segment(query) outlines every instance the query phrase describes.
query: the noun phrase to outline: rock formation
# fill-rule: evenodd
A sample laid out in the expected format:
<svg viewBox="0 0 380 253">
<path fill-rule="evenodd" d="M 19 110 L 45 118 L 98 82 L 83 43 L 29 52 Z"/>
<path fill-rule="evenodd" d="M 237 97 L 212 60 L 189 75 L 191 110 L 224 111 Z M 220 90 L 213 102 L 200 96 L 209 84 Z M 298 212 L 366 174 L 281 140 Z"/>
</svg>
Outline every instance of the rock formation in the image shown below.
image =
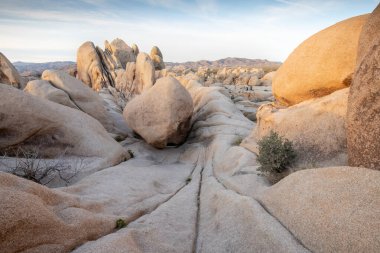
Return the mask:
<svg viewBox="0 0 380 253">
<path fill-rule="evenodd" d="M 105 90 L 114 97 L 114 99 L 122 111 L 127 102 L 135 96 L 152 87 L 155 81 L 155 64 L 159 64 L 156 68 L 161 70 L 165 68 L 161 51 L 156 46 L 152 50 L 152 58 L 145 53 L 140 53 L 138 46 L 134 44 L 130 48 L 122 39 L 116 39 L 111 42 L 105 41 L 105 48 L 103 51 L 100 47 L 96 47 L 92 42 L 86 42 L 80 46 L 77 52 L 77 62 L 78 78 L 83 82 L 94 90 L 99 92 L 103 89 L 102 93 L 106 92 Z"/>
<path fill-rule="evenodd" d="M 17 148 L 29 149 L 38 148 L 39 155 L 46 157 L 56 157 L 62 155 L 70 155 L 87 157 L 100 158 L 104 160 L 106 166 L 111 166 L 118 163 L 128 157 L 124 149 L 108 135 L 103 126 L 93 118 L 82 112 L 65 106 L 32 96 L 7 85 L 0 84 L 0 114 L 1 118 L 0 125 L 1 132 L 0 139 L 0 150 L 8 153 Z"/>
<path fill-rule="evenodd" d="M 191 126 L 190 122 L 193 111 L 193 103 L 191 97 L 184 87 L 175 79 L 171 77 L 166 77 L 158 80 L 152 88 L 130 101 L 127 105 L 124 111 L 124 116 L 129 126 L 142 137 L 148 143 L 158 148 L 164 148 L 168 144 L 181 144 L 185 139 Z"/>
<path fill-rule="evenodd" d="M 133 88 L 134 88 L 133 92 L 137 94 L 140 94 L 145 91 L 152 87 L 155 82 L 155 72 L 154 65 L 152 61 L 149 56 L 145 53 L 139 53 L 136 60 L 136 64 L 133 84 Z M 129 69 L 128 68 L 129 74 L 127 71 L 127 75 L 131 76 L 130 72 L 133 71 L 133 65 L 131 65 Z"/>
<path fill-rule="evenodd" d="M 260 107 L 257 113 L 257 126 L 253 131 L 251 135 L 252 141 L 259 140 L 273 131 L 293 142 L 298 158 L 299 163 L 309 166 L 328 166 L 347 165 L 347 149 L 346 126 L 347 100 L 349 90 L 347 88 L 335 92 L 327 96 L 320 98 L 308 100 L 293 106 L 283 109 L 277 108 L 272 104 L 267 104 Z M 248 146 L 250 141 L 247 138 Z"/>
<path fill-rule="evenodd" d="M 62 72 L 48 70 L 43 73 L 43 80 L 30 82 L 24 92 L 6 84 L 0 84 L 0 171 L 14 173 L 15 166 L 29 166 L 27 171 L 38 162 L 50 168 L 59 157 L 72 164 L 77 158 L 86 160 L 78 174 L 66 181 L 59 170 L 53 180 L 46 183 L 51 189 L 21 178 L 28 174 L 16 176 L 0 172 L 0 248 L 2 252 L 78 253 L 129 252 L 244 252 L 378 252 L 380 247 L 380 198 L 380 171 L 356 167 L 337 167 L 317 168 L 316 165 L 340 165 L 346 162 L 346 120 L 349 88 L 340 89 L 322 97 L 312 98 L 286 108 L 270 102 L 274 100 L 269 83 L 271 77 L 263 77 L 270 70 L 250 66 L 230 67 L 224 66 L 212 67 L 208 61 L 201 68 L 156 70 L 152 59 L 135 46 L 130 47 L 120 39 L 107 43 L 104 50 L 87 41 L 78 51 L 78 77 L 83 83 Z M 272 129 L 292 140 L 300 158 L 310 162 L 312 169 L 295 166 L 291 172 L 301 169 L 272 186 L 266 177 L 262 176 L 257 158 L 257 139 Z M 368 33 L 363 47 L 364 53 L 354 81 L 358 80 L 368 82 L 369 91 L 362 92 L 361 85 L 352 90 L 353 98 L 361 98 L 361 94 L 371 96 L 372 105 L 352 103 L 357 108 L 365 108 L 374 120 L 364 117 L 368 122 L 370 131 L 376 132 L 370 123 L 379 123 L 372 111 L 378 111 L 376 100 L 378 45 L 373 27 L 379 27 L 375 18 L 369 18 Z M 125 123 L 124 116 L 135 133 L 127 127 L 128 135 L 117 143 L 104 128 L 113 133 Z M 40 156 L 36 158 L 16 156 L 11 150 L 18 147 L 29 149 L 38 148 Z M 366 131 L 366 137 L 371 136 L 375 142 L 377 137 Z"/>
<path fill-rule="evenodd" d="M 2 229 L 0 233 L 0 247 L 3 252 L 38 252 L 42 253 L 55 252 L 69 252 L 77 245 L 85 242 L 90 238 L 96 238 L 109 233 L 114 229 L 114 225 L 117 218 L 108 215 L 98 214 L 96 208 L 91 207 L 90 202 L 82 201 L 78 198 L 69 195 L 59 191 L 55 191 L 42 186 L 30 181 L 6 173 L 0 172 L 0 196 L 2 201 L 0 203 L 0 225 Z"/>
<path fill-rule="evenodd" d="M 155 69 L 156 70 L 160 70 L 165 69 L 165 65 L 163 60 L 163 56 L 160 49 L 156 46 L 154 46 L 151 50 L 150 54 L 150 58 L 152 59 Z"/>
<path fill-rule="evenodd" d="M 25 85 L 25 82 L 19 74 L 15 68 L 9 60 L 0 52 L 0 83 L 7 84 L 8 84 L 16 88 L 18 88 L 23 89 Z"/>
<path fill-rule="evenodd" d="M 309 249 L 313 252 L 377 252 L 380 247 L 380 241 L 378 237 L 379 228 L 380 212 L 375 210 L 380 207 L 380 173 L 363 168 L 347 167 L 336 167 L 334 168 L 323 168 L 299 171 L 289 176 L 263 193 L 259 200 L 270 213 L 276 217 Z"/>
<path fill-rule="evenodd" d="M 368 168 L 372 168 L 380 170 L 380 102 L 379 98 L 380 90 L 380 75 L 379 71 L 380 65 L 380 6 L 378 6 L 370 16 L 363 28 L 360 36 L 356 70 L 354 76 L 352 85 L 350 91 L 348 107 L 348 148 L 349 162 L 350 166 L 363 166 Z"/>
<path fill-rule="evenodd" d="M 113 126 L 111 121 L 109 120 L 105 106 L 104 106 L 102 98 L 95 92 L 89 88 L 85 86 L 82 82 L 64 72 L 60 71 L 49 70 L 45 70 L 42 75 L 42 79 L 48 81 L 55 87 L 67 93 L 73 103 L 82 111 L 88 114 L 99 121 L 105 128 L 109 132 L 114 132 Z"/>
<path fill-rule="evenodd" d="M 111 85 L 109 80 L 110 76 L 107 75 L 103 66 L 99 55 L 96 49 L 94 43 L 87 41 L 80 46 L 77 51 L 77 74 L 79 79 L 84 83 L 94 90 L 97 91 L 104 87 Z"/>
<path fill-rule="evenodd" d="M 358 46 L 358 41 L 361 30 L 369 15 L 364 15 L 345 20 L 323 30 L 312 36 L 296 48 L 278 70 L 273 81 L 273 94 L 280 103 L 287 106 L 296 104 L 309 99 L 327 95 L 337 90 L 350 86 L 356 62 L 356 54 Z"/>
</svg>

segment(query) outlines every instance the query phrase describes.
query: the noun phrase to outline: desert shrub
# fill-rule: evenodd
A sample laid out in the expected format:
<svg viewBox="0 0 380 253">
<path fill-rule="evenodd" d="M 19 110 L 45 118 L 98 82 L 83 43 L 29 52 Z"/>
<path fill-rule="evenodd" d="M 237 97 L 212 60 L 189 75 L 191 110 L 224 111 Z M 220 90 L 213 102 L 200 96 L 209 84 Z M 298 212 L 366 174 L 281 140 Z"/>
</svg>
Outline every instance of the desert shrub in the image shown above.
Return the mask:
<svg viewBox="0 0 380 253">
<path fill-rule="evenodd" d="M 8 168 L 8 172 L 12 174 L 32 181 L 44 185 L 48 185 L 57 175 L 67 185 L 74 176 L 81 170 L 84 165 L 83 163 L 83 159 L 74 162 L 75 165 L 71 165 L 64 162 L 63 158 L 64 152 L 63 152 L 62 156 L 56 157 L 53 159 L 45 159 L 40 155 L 39 148 L 37 147 L 32 149 L 28 149 L 18 148 L 13 150 L 9 150 L 12 156 L 8 156 L 7 152 L 3 152 L 0 158 L 0 164 Z M 9 164 L 3 161 L 12 157 L 13 162 Z"/>
<path fill-rule="evenodd" d="M 115 221 L 117 222 L 116 223 L 115 227 L 116 229 L 120 229 L 126 227 L 127 224 L 126 223 L 123 219 L 119 219 Z"/>
<path fill-rule="evenodd" d="M 234 146 L 239 146 L 243 140 L 243 138 L 239 136 L 239 138 L 238 136 L 232 144 Z"/>
<path fill-rule="evenodd" d="M 258 142 L 259 148 L 259 155 L 257 156 L 257 160 L 261 165 L 259 170 L 265 173 L 281 173 L 289 166 L 293 163 L 296 157 L 296 154 L 290 141 L 280 136 L 275 132 L 271 130 L 270 134 L 264 137 Z"/>
</svg>

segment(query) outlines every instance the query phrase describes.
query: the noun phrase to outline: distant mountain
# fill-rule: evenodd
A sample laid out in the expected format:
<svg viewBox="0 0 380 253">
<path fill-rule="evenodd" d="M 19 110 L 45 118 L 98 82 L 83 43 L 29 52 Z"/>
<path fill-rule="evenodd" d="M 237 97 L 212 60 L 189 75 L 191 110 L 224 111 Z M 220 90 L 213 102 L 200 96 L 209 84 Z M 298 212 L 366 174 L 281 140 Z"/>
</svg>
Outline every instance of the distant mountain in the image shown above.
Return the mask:
<svg viewBox="0 0 380 253">
<path fill-rule="evenodd" d="M 76 63 L 71 61 L 59 61 L 55 62 L 37 63 L 33 63 L 17 61 L 13 63 L 13 64 L 20 74 L 24 76 L 32 75 L 37 76 L 41 75 L 42 72 L 47 69 L 65 70 L 67 71 L 71 69 L 75 69 L 76 67 Z"/>
<path fill-rule="evenodd" d="M 199 67 L 230 67 L 245 66 L 261 68 L 277 68 L 283 63 L 259 59 L 255 59 L 239 58 L 227 57 L 229 58 L 226 58 L 214 61 L 203 60 L 199 61 L 192 61 L 181 63 L 176 63 L 168 62 L 164 64 L 169 67 L 177 66 L 181 65 L 187 68 L 193 68 L 197 69 Z"/>
</svg>

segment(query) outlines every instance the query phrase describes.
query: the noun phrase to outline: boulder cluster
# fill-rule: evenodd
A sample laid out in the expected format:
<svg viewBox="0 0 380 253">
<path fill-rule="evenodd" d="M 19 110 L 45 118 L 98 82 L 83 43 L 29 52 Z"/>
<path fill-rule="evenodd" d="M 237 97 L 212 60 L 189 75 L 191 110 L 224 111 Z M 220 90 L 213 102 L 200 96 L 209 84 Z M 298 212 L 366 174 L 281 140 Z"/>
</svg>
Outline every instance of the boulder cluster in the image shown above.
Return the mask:
<svg viewBox="0 0 380 253">
<path fill-rule="evenodd" d="M 224 85 L 230 85 L 253 86 L 267 86 L 272 84 L 268 80 L 269 74 L 265 79 L 264 77 L 266 74 L 262 68 L 250 67 L 242 67 L 244 66 L 236 67 L 198 67 L 198 69 L 186 68 L 181 65 L 172 67 L 167 70 L 174 73 L 177 76 L 185 76 L 192 79 L 196 80 L 201 83 L 207 86 L 211 85 L 215 83 L 220 83 Z"/>
<path fill-rule="evenodd" d="M 121 107 L 125 107 L 126 101 L 152 87 L 155 82 L 155 72 L 165 68 L 161 51 L 157 46 L 153 47 L 149 56 L 148 54 L 141 52 L 136 44 L 129 46 L 122 40 L 117 38 L 110 43 L 106 40 L 104 50 L 89 41 L 82 44 L 77 51 L 77 77 L 85 84 L 94 90 L 98 92 L 102 91 L 110 94 L 114 96 L 116 101 Z"/>
<path fill-rule="evenodd" d="M 214 71 L 204 68 L 192 73 L 166 69 L 161 51 L 155 47 L 147 54 L 119 39 L 105 43 L 104 51 L 88 41 L 78 48 L 76 78 L 61 70 L 44 70 L 40 79 L 25 82 L 5 56 L 0 54 L 0 250 L 7 253 L 22 252 L 59 253 L 148 252 L 303 252 L 380 252 L 380 246 L 380 100 L 380 4 L 372 14 L 348 19 L 317 33 L 300 45 L 276 72 L 244 67 L 224 67 Z M 273 131 L 293 142 L 298 159 L 285 178 L 273 185 L 260 172 L 258 141 Z M 45 181 L 36 180 L 36 171 L 45 175 Z M 38 154 L 30 153 L 37 148 Z M 82 166 L 76 164 L 79 158 Z"/>
<path fill-rule="evenodd" d="M 1 90 L 1 102 L 0 114 L 1 122 L 0 151 L 12 161 L 17 162 L 18 156 L 35 149 L 39 158 L 64 159 L 70 157 L 89 158 L 93 162 L 89 171 L 116 165 L 132 156 L 114 140 L 123 140 L 129 136 L 140 136 L 148 143 L 157 148 L 164 148 L 167 144 L 178 145 L 184 142 L 190 129 L 193 110 L 193 101 L 187 90 L 175 79 L 170 77 L 155 78 L 156 72 L 165 67 L 162 54 L 158 47 L 153 47 L 150 55 L 140 52 L 136 45 L 129 47 L 122 39 L 115 39 L 111 43 L 105 42 L 105 50 L 95 47 L 92 42 L 86 42 L 78 48 L 76 78 L 62 70 L 44 70 L 40 79 L 32 80 L 25 85 L 25 80 L 20 77 L 16 69 L 4 55 L 0 54 Z M 83 170 L 76 180 L 78 180 L 86 174 Z M 18 101 L 16 106 L 12 101 Z M 62 184 L 59 180 L 55 184 Z"/>
<path fill-rule="evenodd" d="M 378 17 L 378 7 L 373 13 L 355 17 L 342 21 L 315 34 L 298 46 L 277 71 L 274 77 L 272 86 L 275 103 L 263 105 L 258 109 L 257 118 L 258 126 L 245 143 L 253 150 L 257 149 L 248 143 L 266 136 L 271 131 L 277 132 L 294 143 L 295 149 L 299 155 L 298 166 L 311 168 L 316 166 L 339 165 L 363 166 L 369 168 L 380 168 L 380 150 L 376 135 L 380 134 L 378 124 L 378 105 L 376 101 L 378 89 L 378 76 L 375 70 L 378 66 L 376 26 L 380 25 Z"/>
</svg>

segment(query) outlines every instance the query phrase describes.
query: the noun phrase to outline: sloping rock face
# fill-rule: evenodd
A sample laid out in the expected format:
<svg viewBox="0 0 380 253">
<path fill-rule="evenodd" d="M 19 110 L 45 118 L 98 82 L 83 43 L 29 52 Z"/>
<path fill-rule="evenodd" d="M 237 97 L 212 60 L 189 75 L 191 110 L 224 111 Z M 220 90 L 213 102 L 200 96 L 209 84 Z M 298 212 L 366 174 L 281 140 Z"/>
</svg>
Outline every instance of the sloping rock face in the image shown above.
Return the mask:
<svg viewBox="0 0 380 253">
<path fill-rule="evenodd" d="M 87 241 L 109 233 L 114 229 L 116 216 L 99 214 L 97 208 L 89 202 L 82 201 L 77 197 L 63 193 L 59 191 L 52 190 L 27 180 L 6 173 L 0 172 L 0 224 L 1 228 L 0 235 L 0 245 L 1 251 L 5 253 L 18 252 L 35 252 L 44 253 L 55 252 L 59 253 L 66 252 L 70 252 L 77 245 Z"/>
<path fill-rule="evenodd" d="M 0 52 L 0 83 L 7 84 L 8 84 L 16 88 L 24 89 L 25 83 L 15 68 L 9 60 Z"/>
<path fill-rule="evenodd" d="M 359 45 L 357 66 L 352 85 L 350 89 L 348 112 L 348 146 L 349 164 L 352 166 L 363 166 L 369 168 L 380 169 L 380 102 L 379 98 L 380 94 L 380 75 L 379 71 L 380 65 L 380 34 L 379 30 L 380 22 L 380 6 L 378 6 L 370 16 L 362 31 L 360 38 Z"/>
<path fill-rule="evenodd" d="M 253 131 L 250 137 L 244 141 L 245 145 L 249 147 L 249 142 L 257 143 L 255 140 L 259 140 L 273 131 L 293 142 L 298 158 L 298 162 L 303 165 L 316 166 L 324 166 L 347 165 L 347 148 L 346 125 L 347 102 L 349 89 L 347 88 L 335 92 L 322 98 L 312 99 L 290 107 L 282 109 L 277 109 L 273 104 L 267 104 L 260 107 L 257 113 L 257 127 Z"/>
<path fill-rule="evenodd" d="M 193 102 L 190 95 L 184 87 L 175 79 L 171 77 L 166 77 L 158 80 L 153 87 L 141 95 L 135 98 L 129 102 L 124 110 L 124 116 L 129 126 L 142 137 L 148 143 L 158 148 L 163 148 L 168 144 L 181 144 L 185 139 L 191 126 L 190 123 L 193 110 Z"/>
<path fill-rule="evenodd" d="M 26 92 L 35 96 L 49 100 L 75 109 L 79 109 L 77 105 L 76 106 L 74 102 L 72 102 L 68 94 L 64 91 L 53 86 L 52 86 L 50 82 L 45 80 L 32 80 L 34 81 L 29 81 L 24 89 L 24 92 Z"/>
<path fill-rule="evenodd" d="M 68 94 L 72 101 L 79 109 L 88 114 L 99 121 L 109 132 L 113 132 L 113 128 L 112 123 L 109 119 L 101 97 L 95 92 L 89 88 L 85 86 L 82 82 L 75 78 L 62 71 L 52 70 L 45 70 L 42 74 L 42 79 L 50 82 L 53 86 L 62 90 Z"/>
<path fill-rule="evenodd" d="M 129 157 L 121 146 L 111 138 L 100 123 L 86 114 L 74 109 L 51 102 L 47 100 L 42 100 L 1 83 L 0 88 L 0 127 L 1 131 L 0 140 L 0 150 L 2 151 L 14 148 L 32 149 L 38 147 L 40 156 L 53 157 L 66 155 L 100 158 L 100 163 L 95 167 L 102 168 L 116 164 Z"/>
<path fill-rule="evenodd" d="M 262 194 L 260 201 L 272 215 L 276 217 L 308 248 L 313 252 L 377 252 L 380 248 L 379 232 L 380 224 L 380 173 L 369 169 L 350 167 L 334 167 L 304 170 L 294 173 L 273 186 Z"/>
<path fill-rule="evenodd" d="M 107 87 L 110 83 L 109 77 L 106 72 L 101 62 L 100 56 L 99 56 L 94 44 L 88 40 L 80 46 L 77 51 L 77 74 L 79 79 L 88 86 L 96 91 L 100 90 L 103 87 Z"/>
<path fill-rule="evenodd" d="M 43 72 L 42 78 L 47 80 L 36 80 L 28 82 L 28 83 L 24 91 L 35 96 L 55 102 L 84 112 L 98 120 L 106 129 L 107 131 L 115 136 L 126 137 L 131 132 L 122 116 L 122 111 L 113 97 L 107 90 L 103 92 L 103 88 L 100 92 L 99 95 L 79 81 L 62 71 L 52 70 L 47 70 Z"/>
<path fill-rule="evenodd" d="M 350 84 L 356 63 L 356 59 L 359 37 L 362 27 L 368 18 L 368 15 L 364 15 L 345 20 L 323 30 L 309 38 L 294 50 L 284 63 L 278 70 L 273 81 L 273 94 L 280 103 L 287 106 L 293 105 L 309 99 L 325 96 L 339 89 L 347 88 Z"/>
</svg>

